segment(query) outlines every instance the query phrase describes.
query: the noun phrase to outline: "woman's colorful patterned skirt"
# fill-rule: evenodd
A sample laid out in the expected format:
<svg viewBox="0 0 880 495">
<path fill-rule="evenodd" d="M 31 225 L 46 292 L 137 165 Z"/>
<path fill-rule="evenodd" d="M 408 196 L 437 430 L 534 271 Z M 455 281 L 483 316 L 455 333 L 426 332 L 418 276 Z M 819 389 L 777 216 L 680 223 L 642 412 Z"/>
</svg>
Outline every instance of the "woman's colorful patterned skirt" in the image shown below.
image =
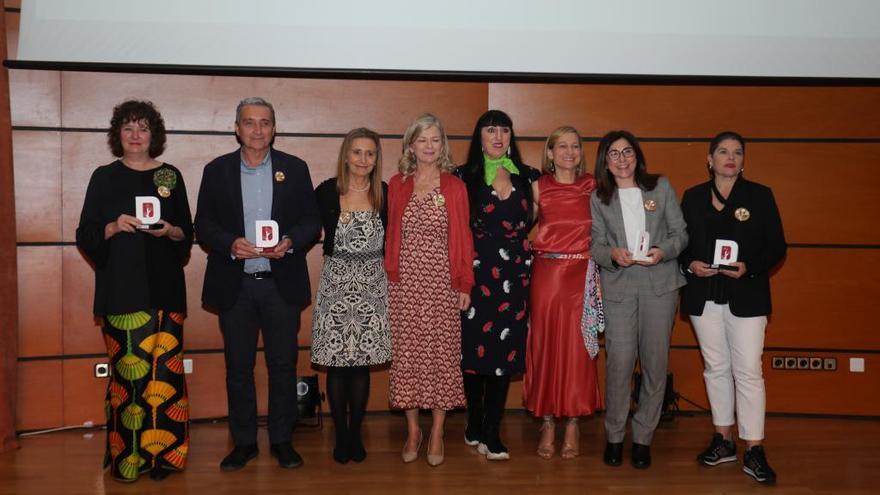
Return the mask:
<svg viewBox="0 0 880 495">
<path fill-rule="evenodd" d="M 107 445 L 104 463 L 115 479 L 122 481 L 135 481 L 141 473 L 154 469 L 183 470 L 187 458 L 189 439 L 189 408 L 184 375 L 183 356 L 183 314 L 156 310 L 146 310 L 127 314 L 107 315 L 104 319 L 102 330 L 112 368 L 105 404 L 107 419 Z"/>
</svg>

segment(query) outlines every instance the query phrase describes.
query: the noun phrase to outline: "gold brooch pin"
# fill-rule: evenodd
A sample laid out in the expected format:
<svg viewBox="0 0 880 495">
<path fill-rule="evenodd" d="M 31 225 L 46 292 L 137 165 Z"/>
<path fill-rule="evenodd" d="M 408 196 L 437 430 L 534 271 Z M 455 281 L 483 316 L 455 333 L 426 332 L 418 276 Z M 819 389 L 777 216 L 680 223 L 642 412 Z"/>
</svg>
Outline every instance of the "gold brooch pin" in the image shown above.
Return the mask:
<svg viewBox="0 0 880 495">
<path fill-rule="evenodd" d="M 282 171 L 278 171 L 274 173 L 274 178 L 276 182 L 281 182 L 285 181 L 286 177 L 284 173 Z"/>
<path fill-rule="evenodd" d="M 742 222 L 747 221 L 750 217 L 750 211 L 743 207 L 740 207 L 735 210 L 734 215 L 736 219 Z"/>
<path fill-rule="evenodd" d="M 433 202 L 436 207 L 442 207 L 446 204 L 445 197 L 441 194 L 438 193 L 432 197 Z"/>
<path fill-rule="evenodd" d="M 343 224 L 347 224 L 351 221 L 352 217 L 352 213 L 350 211 L 344 210 L 340 212 L 339 221 Z"/>
<path fill-rule="evenodd" d="M 651 199 L 649 199 L 644 202 L 644 206 L 645 210 L 652 212 L 656 210 L 657 206 L 656 201 Z"/>
<path fill-rule="evenodd" d="M 171 190 L 176 187 L 177 177 L 176 173 L 172 170 L 161 166 L 153 175 L 153 182 L 156 187 L 157 185 L 157 193 L 163 198 L 167 198 L 171 195 Z"/>
</svg>

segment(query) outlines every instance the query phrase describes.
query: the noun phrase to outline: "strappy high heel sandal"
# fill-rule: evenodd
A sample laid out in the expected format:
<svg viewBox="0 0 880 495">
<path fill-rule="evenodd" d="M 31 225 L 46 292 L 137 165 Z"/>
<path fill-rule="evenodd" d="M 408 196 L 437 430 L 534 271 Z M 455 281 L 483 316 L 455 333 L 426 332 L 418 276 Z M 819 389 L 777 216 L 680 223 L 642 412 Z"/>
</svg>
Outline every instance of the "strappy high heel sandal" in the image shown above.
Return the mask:
<svg viewBox="0 0 880 495">
<path fill-rule="evenodd" d="M 567 420 L 563 444 L 561 452 L 561 457 L 564 459 L 573 459 L 579 456 L 579 432 L 578 417 L 572 417 Z M 570 432 L 573 431 L 574 438 L 571 438 Z"/>
<path fill-rule="evenodd" d="M 555 437 L 555 423 L 553 417 L 544 417 L 542 424 L 539 431 L 541 435 L 537 450 L 538 456 L 544 459 L 550 459 L 553 457 L 555 449 L 554 445 Z"/>
</svg>

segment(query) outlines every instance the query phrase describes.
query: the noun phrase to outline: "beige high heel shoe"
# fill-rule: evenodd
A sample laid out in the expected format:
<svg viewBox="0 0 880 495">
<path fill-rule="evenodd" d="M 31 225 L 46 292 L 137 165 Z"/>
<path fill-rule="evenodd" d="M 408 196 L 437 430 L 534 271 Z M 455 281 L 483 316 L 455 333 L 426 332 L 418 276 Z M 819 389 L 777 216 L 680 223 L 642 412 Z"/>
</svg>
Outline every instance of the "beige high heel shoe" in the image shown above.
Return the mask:
<svg viewBox="0 0 880 495">
<path fill-rule="evenodd" d="M 555 439 L 555 424 L 552 417 L 548 418 L 545 417 L 539 430 L 541 436 L 537 450 L 537 455 L 544 459 L 550 459 L 553 457 L 555 449 L 554 443 Z"/>
<path fill-rule="evenodd" d="M 445 443 L 441 437 L 441 453 L 438 455 L 434 455 L 430 454 L 432 444 L 431 443 L 430 438 L 428 444 L 426 458 L 428 464 L 433 467 L 437 467 L 444 462 L 445 448 Z"/>
<path fill-rule="evenodd" d="M 419 430 L 418 442 L 415 451 L 407 451 L 405 443 L 401 456 L 404 463 L 411 463 L 418 459 L 418 455 L 423 438 L 422 432 L 423 431 Z"/>
<path fill-rule="evenodd" d="M 579 431 L 578 418 L 574 417 L 567 421 L 563 445 L 561 452 L 561 457 L 564 459 L 573 459 L 579 456 Z M 574 433 L 574 439 L 570 439 L 569 432 L 573 429 Z"/>
</svg>

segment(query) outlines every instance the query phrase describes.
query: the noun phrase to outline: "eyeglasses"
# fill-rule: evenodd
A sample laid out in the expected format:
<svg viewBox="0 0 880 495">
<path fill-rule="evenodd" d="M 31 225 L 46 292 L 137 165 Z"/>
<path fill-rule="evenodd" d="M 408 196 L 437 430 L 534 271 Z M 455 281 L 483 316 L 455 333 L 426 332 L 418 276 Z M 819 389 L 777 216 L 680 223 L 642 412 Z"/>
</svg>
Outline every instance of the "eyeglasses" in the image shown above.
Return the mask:
<svg viewBox="0 0 880 495">
<path fill-rule="evenodd" d="M 617 150 L 611 150 L 607 152 L 608 158 L 612 160 L 619 160 L 621 157 L 626 158 L 631 158 L 635 155 L 635 151 L 631 146 L 619 151 Z"/>
</svg>

